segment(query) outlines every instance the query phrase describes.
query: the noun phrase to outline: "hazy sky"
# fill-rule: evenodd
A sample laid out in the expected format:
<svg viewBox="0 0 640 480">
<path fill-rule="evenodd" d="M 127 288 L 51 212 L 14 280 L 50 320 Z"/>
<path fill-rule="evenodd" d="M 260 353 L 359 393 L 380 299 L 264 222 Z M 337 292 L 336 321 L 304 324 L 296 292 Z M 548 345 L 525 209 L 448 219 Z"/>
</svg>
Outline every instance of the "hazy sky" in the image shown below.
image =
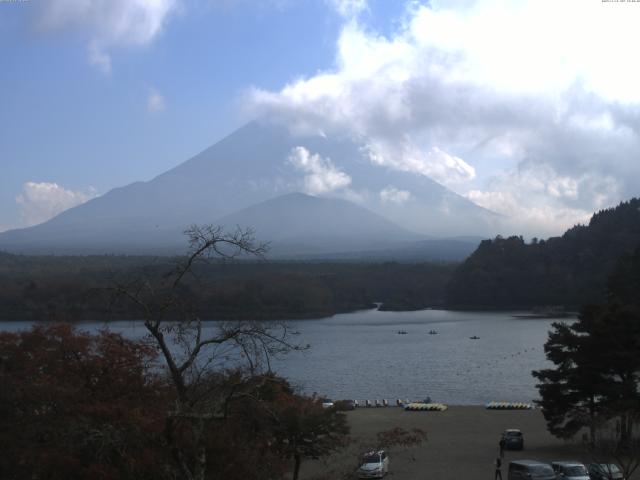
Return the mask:
<svg viewBox="0 0 640 480">
<path fill-rule="evenodd" d="M 403 2 L 399 0 L 0 0 L 0 231 L 42 221 L 64 209 L 132 181 L 147 180 L 189 158 L 255 116 L 267 114 L 295 128 L 326 134 L 347 131 L 363 142 L 369 161 L 429 176 L 479 204 L 508 215 L 543 234 L 557 233 L 598 209 L 640 194 L 640 66 L 637 61 L 640 38 L 640 2 L 606 2 L 601 0 L 461 1 Z"/>
</svg>

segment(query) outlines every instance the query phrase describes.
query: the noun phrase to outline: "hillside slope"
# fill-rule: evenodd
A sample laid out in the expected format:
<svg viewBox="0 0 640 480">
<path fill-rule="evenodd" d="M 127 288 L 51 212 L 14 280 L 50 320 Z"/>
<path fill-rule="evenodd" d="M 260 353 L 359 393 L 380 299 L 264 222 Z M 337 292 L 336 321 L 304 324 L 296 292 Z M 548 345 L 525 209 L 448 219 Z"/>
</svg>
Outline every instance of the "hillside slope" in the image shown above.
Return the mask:
<svg viewBox="0 0 640 480">
<path fill-rule="evenodd" d="M 621 256 L 631 254 L 640 244 L 640 199 L 635 198 L 616 207 L 595 213 L 587 226 L 576 226 L 568 230 L 563 236 L 527 243 L 520 237 L 498 238 L 483 241 L 478 248 L 456 271 L 447 288 L 447 304 L 463 307 L 527 308 L 546 305 L 561 305 L 569 307 L 577 307 L 587 303 L 598 302 L 604 298 L 607 279 Z"/>
<path fill-rule="evenodd" d="M 395 246 L 423 238 L 396 225 L 392 222 L 360 206 L 342 199 L 320 198 L 298 193 L 292 193 L 262 202 L 220 219 L 216 222 L 230 229 L 237 225 L 252 227 L 257 239 L 270 242 L 269 256 L 281 254 L 294 255 L 298 253 L 313 254 L 332 252 L 358 251 Z"/>
</svg>

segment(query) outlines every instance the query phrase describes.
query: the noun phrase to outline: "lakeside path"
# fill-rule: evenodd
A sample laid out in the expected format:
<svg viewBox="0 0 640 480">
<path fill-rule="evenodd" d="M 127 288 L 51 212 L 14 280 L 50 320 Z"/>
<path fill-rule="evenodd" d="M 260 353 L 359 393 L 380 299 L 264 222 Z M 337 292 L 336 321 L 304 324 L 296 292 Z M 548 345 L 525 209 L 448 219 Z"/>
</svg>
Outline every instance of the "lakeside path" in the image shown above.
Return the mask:
<svg viewBox="0 0 640 480">
<path fill-rule="evenodd" d="M 396 448 L 390 449 L 390 472 L 386 478 L 394 480 L 412 480 L 493 479 L 494 470 L 493 463 L 498 454 L 498 442 L 501 432 L 508 428 L 518 428 L 523 431 L 525 446 L 524 451 L 504 451 L 502 476 L 506 480 L 509 460 L 518 459 L 532 459 L 545 461 L 564 460 L 578 460 L 586 464 L 592 461 L 579 445 L 567 443 L 554 437 L 547 432 L 544 419 L 540 410 L 488 410 L 481 406 L 453 406 L 442 412 L 409 412 L 397 407 L 377 408 L 361 408 L 347 413 L 354 441 L 373 441 L 377 432 L 397 427 L 405 429 L 420 428 L 427 433 L 427 440 L 422 446 L 403 450 Z M 353 448 L 324 460 L 302 462 L 302 478 L 312 478 L 324 472 L 336 472 L 328 478 L 338 478 L 338 471 L 346 471 L 357 462 L 358 453 Z"/>
</svg>

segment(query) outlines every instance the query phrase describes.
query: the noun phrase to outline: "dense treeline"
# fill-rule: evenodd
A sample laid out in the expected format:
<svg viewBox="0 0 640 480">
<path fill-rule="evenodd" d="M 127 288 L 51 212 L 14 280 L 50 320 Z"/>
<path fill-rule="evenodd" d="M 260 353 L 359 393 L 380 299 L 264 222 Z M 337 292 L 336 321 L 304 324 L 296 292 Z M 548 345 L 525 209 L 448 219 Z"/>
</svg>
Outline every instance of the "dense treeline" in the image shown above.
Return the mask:
<svg viewBox="0 0 640 480">
<path fill-rule="evenodd" d="M 454 269 L 455 264 L 336 263 L 211 262 L 197 264 L 184 286 L 184 294 L 203 318 L 213 319 L 272 318 L 310 318 L 371 307 L 374 302 L 383 302 L 388 309 L 412 309 L 443 304 L 444 288 Z M 121 301 L 112 304 L 109 287 L 141 278 L 160 278 L 175 268 L 179 258 L 110 256 L 64 257 L 23 256 L 0 253 L 0 320 L 100 320 L 140 318 L 134 305 Z"/>
<path fill-rule="evenodd" d="M 621 256 L 632 252 L 640 243 L 640 199 L 633 199 L 617 206 L 594 214 L 588 225 L 572 227 L 563 236 L 542 240 L 533 239 L 529 244 L 521 237 L 498 238 L 481 242 L 477 250 L 462 264 L 458 267 L 447 289 L 447 304 L 452 305 L 470 307 L 528 308 L 538 306 L 553 305 L 574 308 L 589 303 L 602 301 L 605 295 L 607 278 Z"/>
</svg>

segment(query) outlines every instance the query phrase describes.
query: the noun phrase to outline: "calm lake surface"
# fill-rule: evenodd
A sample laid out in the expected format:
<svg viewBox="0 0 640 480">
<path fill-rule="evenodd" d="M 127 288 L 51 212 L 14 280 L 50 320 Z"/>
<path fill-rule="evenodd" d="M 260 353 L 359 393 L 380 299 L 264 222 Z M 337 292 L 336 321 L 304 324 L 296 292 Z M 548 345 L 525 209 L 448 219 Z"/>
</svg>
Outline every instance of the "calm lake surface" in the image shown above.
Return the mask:
<svg viewBox="0 0 640 480">
<path fill-rule="evenodd" d="M 422 399 L 429 395 L 432 400 L 452 404 L 481 404 L 491 401 L 530 401 L 538 396 L 531 370 L 547 366 L 543 348 L 553 320 L 513 318 L 514 312 L 487 313 L 428 310 L 413 312 L 383 312 L 373 310 L 340 315 L 315 321 L 297 322 L 302 343 L 311 343 L 310 351 L 293 355 L 276 364 L 276 370 L 307 392 L 317 392 L 335 399 L 346 398 L 361 399 Z M 438 335 L 429 335 L 430 330 L 438 331 Z M 408 333 L 397 334 L 401 330 Z"/>
<path fill-rule="evenodd" d="M 288 323 L 300 333 L 295 340 L 298 344 L 311 344 L 309 351 L 291 353 L 273 362 L 272 368 L 306 393 L 317 393 L 335 399 L 387 399 L 394 402 L 396 398 L 415 400 L 430 396 L 432 400 L 452 404 L 481 404 L 491 401 L 530 401 L 538 397 L 531 371 L 547 366 L 543 349 L 553 319 L 522 319 L 512 317 L 516 312 L 466 312 L 435 310 L 408 312 L 386 312 L 367 310 L 315 320 L 293 321 Z M 140 337 L 146 333 L 140 322 L 111 322 L 108 327 L 131 338 Z M 29 324 L 14 322 L 0 323 L 0 330 L 14 330 L 28 328 Z M 90 330 L 103 328 L 105 323 L 78 323 L 79 328 Z M 438 331 L 438 335 L 429 335 L 430 330 Z"/>
</svg>

